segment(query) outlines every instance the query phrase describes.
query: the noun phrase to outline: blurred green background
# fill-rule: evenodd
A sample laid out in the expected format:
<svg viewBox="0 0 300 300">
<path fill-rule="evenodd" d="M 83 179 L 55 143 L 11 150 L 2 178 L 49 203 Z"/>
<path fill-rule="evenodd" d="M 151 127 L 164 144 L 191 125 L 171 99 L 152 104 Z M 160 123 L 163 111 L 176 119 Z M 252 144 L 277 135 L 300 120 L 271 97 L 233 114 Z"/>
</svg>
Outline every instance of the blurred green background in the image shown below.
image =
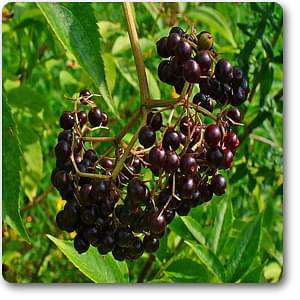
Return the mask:
<svg viewBox="0 0 300 300">
<path fill-rule="evenodd" d="M 220 205 L 226 200 L 232 209 L 230 227 L 221 252 L 216 254 L 225 268 L 230 254 L 230 245 L 240 237 L 241 230 L 258 214 L 264 214 L 259 247 L 253 254 L 251 265 L 239 282 L 277 282 L 282 275 L 283 263 L 283 112 L 283 61 L 282 8 L 274 3 L 135 3 L 135 14 L 152 97 L 158 99 L 170 98 L 173 93 L 172 88 L 158 81 L 156 70 L 160 60 L 156 53 L 155 42 L 161 37 L 168 34 L 170 27 L 179 25 L 187 29 L 194 24 L 198 31 L 207 30 L 215 36 L 215 48 L 221 57 L 227 58 L 235 65 L 239 65 L 248 76 L 252 93 L 251 100 L 241 107 L 246 126 L 238 129 L 242 143 L 236 155 L 234 168 L 228 174 L 229 185 L 226 195 L 215 198 L 209 203 L 192 210 L 191 215 L 197 222 L 196 228 L 206 240 L 209 248 L 220 214 Z M 89 278 L 82 274 L 45 235 L 49 233 L 58 238 L 69 239 L 68 235 L 61 232 L 55 227 L 55 214 L 64 205 L 58 193 L 51 188 L 50 175 L 55 163 L 53 149 L 59 129 L 58 121 L 62 111 L 71 108 L 63 96 L 72 96 L 84 87 L 97 91 L 90 79 L 71 54 L 65 51 L 49 26 L 44 16 L 35 3 L 9 3 L 3 8 L 2 39 L 3 83 L 2 90 L 12 114 L 17 129 L 20 151 L 18 160 L 20 165 L 20 214 L 31 243 L 27 243 L 9 220 L 3 223 L 3 277 L 10 282 L 92 282 Z M 138 105 L 139 97 L 137 77 L 121 3 L 93 3 L 89 4 L 73 4 L 81 10 L 81 6 L 92 7 L 102 38 L 102 53 L 109 90 L 113 96 L 113 109 L 100 99 L 98 105 L 111 116 L 110 130 L 112 135 L 125 125 L 130 115 Z M 189 247 L 179 241 L 194 238 L 186 224 L 177 216 L 163 242 L 151 270 L 145 280 L 151 282 L 217 282 L 201 260 L 197 258 Z M 135 262 L 128 263 L 130 281 L 135 283 L 147 259 L 146 254 Z M 3 159 L 7 155 L 4 148 Z M 11 192 L 7 186 L 6 193 Z"/>
</svg>

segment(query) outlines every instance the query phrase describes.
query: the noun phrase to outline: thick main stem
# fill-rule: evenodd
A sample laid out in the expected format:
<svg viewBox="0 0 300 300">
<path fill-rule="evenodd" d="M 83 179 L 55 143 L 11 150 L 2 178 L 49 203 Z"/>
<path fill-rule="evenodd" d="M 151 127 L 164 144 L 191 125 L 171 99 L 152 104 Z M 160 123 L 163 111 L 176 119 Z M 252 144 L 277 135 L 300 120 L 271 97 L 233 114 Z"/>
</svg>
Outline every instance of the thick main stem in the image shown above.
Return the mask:
<svg viewBox="0 0 300 300">
<path fill-rule="evenodd" d="M 137 72 L 138 77 L 141 96 L 141 100 L 142 104 L 145 104 L 149 102 L 149 97 L 150 99 L 148 84 L 146 75 L 144 62 L 141 51 L 139 43 L 139 41 L 134 18 L 132 10 L 132 6 L 130 6 L 134 4 L 128 2 L 124 2 L 123 5 L 124 12 L 126 19 L 128 27 L 128 31 L 132 49 L 135 61 Z"/>
</svg>

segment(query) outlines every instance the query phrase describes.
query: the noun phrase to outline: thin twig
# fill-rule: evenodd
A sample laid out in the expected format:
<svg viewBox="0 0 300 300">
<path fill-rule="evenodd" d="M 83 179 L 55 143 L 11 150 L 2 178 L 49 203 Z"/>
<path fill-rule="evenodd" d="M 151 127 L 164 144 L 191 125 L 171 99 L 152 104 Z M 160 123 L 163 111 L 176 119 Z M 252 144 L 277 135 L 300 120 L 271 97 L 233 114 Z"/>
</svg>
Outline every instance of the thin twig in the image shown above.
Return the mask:
<svg viewBox="0 0 300 300">
<path fill-rule="evenodd" d="M 26 206 L 21 209 L 21 212 L 24 212 L 31 209 L 32 208 L 36 206 L 46 198 L 48 194 L 52 192 L 54 189 L 54 188 L 51 184 L 47 189 L 38 196 L 37 197 L 33 199 L 33 201 Z"/>
<path fill-rule="evenodd" d="M 150 254 L 147 261 L 146 262 L 138 278 L 137 283 L 143 283 L 145 278 L 150 270 L 152 265 L 153 264 L 155 260 L 155 256 L 152 254 Z"/>
</svg>

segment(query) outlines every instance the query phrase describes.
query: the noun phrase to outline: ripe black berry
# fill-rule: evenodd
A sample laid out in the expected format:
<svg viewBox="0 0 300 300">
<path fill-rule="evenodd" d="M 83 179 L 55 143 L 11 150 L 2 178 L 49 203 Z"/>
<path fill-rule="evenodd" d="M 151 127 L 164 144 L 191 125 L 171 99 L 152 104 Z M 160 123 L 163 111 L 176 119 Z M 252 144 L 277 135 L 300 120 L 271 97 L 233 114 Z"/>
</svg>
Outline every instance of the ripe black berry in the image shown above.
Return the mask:
<svg viewBox="0 0 300 300">
<path fill-rule="evenodd" d="M 160 147 L 154 147 L 150 150 L 149 155 L 149 162 L 154 166 L 161 168 L 164 164 L 166 157 L 166 153 L 164 149 Z"/>
<path fill-rule="evenodd" d="M 188 42 L 180 40 L 175 49 L 175 56 L 179 61 L 183 62 L 187 60 L 191 57 L 192 52 L 192 48 Z"/>
<path fill-rule="evenodd" d="M 105 127 L 108 125 L 109 120 L 108 115 L 104 112 L 102 112 L 101 115 L 101 125 Z"/>
<path fill-rule="evenodd" d="M 176 33 L 173 33 L 169 35 L 167 43 L 167 47 L 169 51 L 172 54 L 170 55 L 174 55 L 174 50 L 178 47 L 180 40 L 181 42 L 181 37 L 180 35 Z"/>
<path fill-rule="evenodd" d="M 148 126 L 145 126 L 141 128 L 139 132 L 139 140 L 140 144 L 144 146 L 145 148 L 149 148 L 150 147 L 154 144 L 156 139 L 156 135 L 155 131 Z"/>
<path fill-rule="evenodd" d="M 177 184 L 178 191 L 182 197 L 189 198 L 196 189 L 196 183 L 195 179 L 191 176 L 182 176 Z"/>
<path fill-rule="evenodd" d="M 215 72 L 216 78 L 220 81 L 225 83 L 230 81 L 232 78 L 233 74 L 233 68 L 231 64 L 226 60 L 223 59 L 218 61 L 215 67 Z"/>
<path fill-rule="evenodd" d="M 162 116 L 160 112 L 149 112 L 147 115 L 147 125 L 152 128 L 152 129 L 156 131 L 160 129 L 162 127 L 163 119 L 162 121 Z"/>
<path fill-rule="evenodd" d="M 79 254 L 81 254 L 85 252 L 89 249 L 89 243 L 79 234 L 77 234 L 74 239 L 74 247 Z"/>
<path fill-rule="evenodd" d="M 241 114 L 239 109 L 235 107 L 231 108 L 227 113 L 227 116 L 235 122 L 238 123 L 242 122 L 241 121 Z"/>
<path fill-rule="evenodd" d="M 222 137 L 222 133 L 218 125 L 213 124 L 211 125 L 210 125 L 206 128 L 204 136 L 205 138 L 205 140 L 208 145 L 213 147 L 218 145 L 220 142 Z"/>
<path fill-rule="evenodd" d="M 217 168 L 220 167 L 221 164 L 223 160 L 223 154 L 220 148 L 218 147 L 214 147 L 216 148 L 210 148 L 207 152 L 206 157 L 208 161 L 209 161 L 211 165 Z"/>
<path fill-rule="evenodd" d="M 196 174 L 198 167 L 198 165 L 196 159 L 191 154 L 187 153 L 181 157 L 180 164 L 180 170 L 181 170 L 183 174 L 189 175 L 193 175 Z"/>
<path fill-rule="evenodd" d="M 186 81 L 187 81 L 190 83 L 195 83 L 199 81 L 201 73 L 201 71 L 200 67 L 196 61 L 192 59 L 190 59 L 184 63 L 183 74 L 184 77 Z"/>
<path fill-rule="evenodd" d="M 101 112 L 99 108 L 95 107 L 92 107 L 88 114 L 88 119 L 92 127 L 97 127 L 101 125 L 102 120 L 101 116 Z"/>
<path fill-rule="evenodd" d="M 55 154 L 57 159 L 63 161 L 65 161 L 70 157 L 71 153 L 71 145 L 67 142 L 63 140 L 56 145 L 55 150 Z"/>
<path fill-rule="evenodd" d="M 210 188 L 213 193 L 219 196 L 225 193 L 226 187 L 226 179 L 221 175 L 216 175 L 212 177 L 211 182 Z"/>
<path fill-rule="evenodd" d="M 148 236 L 146 235 L 143 240 L 143 245 L 146 252 L 151 253 L 156 252 L 158 250 L 159 246 L 159 239 L 156 238 L 151 236 L 151 235 Z"/>
<path fill-rule="evenodd" d="M 78 111 L 80 112 L 77 112 L 77 119 L 78 117 L 79 124 L 81 127 L 87 123 L 87 116 L 86 112 L 82 111 Z"/>
<path fill-rule="evenodd" d="M 117 246 L 112 250 L 112 254 L 115 259 L 119 261 L 124 261 L 126 257 L 126 250 L 127 252 L 126 248 L 122 248 L 122 247 Z"/>
<path fill-rule="evenodd" d="M 180 27 L 172 27 L 169 33 L 170 36 L 172 33 L 176 33 L 180 35 L 180 36 L 184 34 L 184 30 Z"/>
<path fill-rule="evenodd" d="M 177 150 L 180 145 L 180 138 L 177 132 L 174 128 L 169 128 L 164 135 L 163 140 L 163 145 L 165 149 L 170 150 Z"/>
<path fill-rule="evenodd" d="M 203 50 L 203 51 L 198 52 L 194 59 L 198 64 L 201 70 L 201 75 L 207 75 L 209 70 L 211 66 L 212 60 L 210 56 L 208 51 Z"/>
<path fill-rule="evenodd" d="M 97 211 L 95 206 L 85 206 L 87 207 L 82 207 L 80 213 L 81 220 L 84 224 L 89 225 L 90 225 L 94 224 L 97 218 Z"/>
<path fill-rule="evenodd" d="M 175 172 L 178 168 L 180 164 L 180 159 L 178 155 L 177 155 L 175 151 L 167 151 L 166 153 L 164 166 L 163 166 L 165 171 L 168 172 Z"/>
<path fill-rule="evenodd" d="M 72 129 L 72 128 L 74 125 L 75 124 L 74 113 L 69 111 L 64 111 L 60 118 L 60 124 L 61 128 L 66 129 L 64 130 Z"/>
<path fill-rule="evenodd" d="M 147 187 L 143 182 L 136 178 L 133 178 L 129 183 L 127 187 L 127 196 L 128 198 L 136 203 L 145 202 L 149 196 L 149 192 Z"/>
<path fill-rule="evenodd" d="M 158 234 L 164 231 L 166 223 L 165 216 L 164 218 L 163 214 L 157 213 L 152 213 L 154 214 L 150 215 L 149 226 L 150 224 L 150 229 L 151 233 Z"/>
<path fill-rule="evenodd" d="M 167 46 L 168 38 L 169 37 L 163 37 L 156 43 L 156 47 L 158 55 L 163 58 L 167 58 L 171 56 L 170 52 Z"/>
</svg>

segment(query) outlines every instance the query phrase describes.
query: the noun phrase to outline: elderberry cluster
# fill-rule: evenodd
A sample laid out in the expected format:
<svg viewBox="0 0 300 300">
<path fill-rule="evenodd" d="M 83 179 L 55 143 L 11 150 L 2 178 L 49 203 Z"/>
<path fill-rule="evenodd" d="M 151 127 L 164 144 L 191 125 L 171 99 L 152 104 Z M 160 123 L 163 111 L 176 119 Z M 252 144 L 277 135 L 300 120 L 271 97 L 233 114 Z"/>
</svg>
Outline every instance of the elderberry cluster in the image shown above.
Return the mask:
<svg viewBox="0 0 300 300">
<path fill-rule="evenodd" d="M 66 202 L 65 207 L 56 215 L 56 223 L 60 229 L 69 232 L 76 232 L 74 247 L 80 254 L 86 252 L 90 246 L 96 246 L 101 256 L 111 252 L 116 260 L 135 260 L 145 252 L 152 253 L 159 249 L 160 239 L 166 234 L 167 226 L 176 215 L 185 216 L 189 214 L 190 209 L 211 200 L 214 195 L 220 196 L 225 193 L 227 184 L 222 172 L 232 167 L 233 159 L 240 142 L 234 130 L 241 121 L 241 114 L 237 106 L 245 101 L 248 93 L 247 81 L 239 68 L 231 66 L 229 62 L 222 60 L 217 61 L 218 54 L 213 50 L 213 36 L 207 32 L 187 34 L 180 27 L 173 27 L 168 37 L 164 37 L 157 42 L 157 51 L 160 56 L 169 59 L 161 62 L 158 68 L 159 79 L 174 86 L 177 92 L 183 94 L 175 100 L 171 108 L 147 110 L 146 123 L 142 125 L 137 133 L 139 145 L 128 149 L 129 145 L 114 138 L 112 144 L 102 155 L 96 152 L 91 132 L 108 129 L 108 115 L 96 106 L 93 100 L 94 95 L 87 90 L 80 91 L 79 98 L 74 99 L 74 110 L 63 113 L 60 119 L 60 125 L 63 130 L 58 136 L 58 142 L 55 148 L 56 166 L 52 173 L 52 182 Z M 199 83 L 200 91 L 190 100 L 194 83 Z M 151 170 L 154 180 L 146 181 L 144 176 L 146 170 Z M 205 123 L 204 115 L 211 118 L 213 122 Z M 83 105 L 88 106 L 88 112 L 80 109 Z M 174 110 L 168 116 L 165 111 L 170 109 Z M 92 146 L 87 147 L 92 140 Z"/>
<path fill-rule="evenodd" d="M 185 82 L 194 84 L 198 83 L 202 94 L 198 95 L 194 98 L 195 103 L 199 104 L 210 111 L 212 111 L 212 105 L 209 99 L 211 97 L 221 104 L 230 104 L 237 106 L 243 103 L 246 99 L 249 91 L 247 82 L 241 69 L 237 67 L 233 67 L 227 60 L 223 59 L 216 62 L 218 56 L 213 47 L 213 37 L 208 31 L 203 31 L 198 34 L 194 33 L 190 34 L 185 33 L 181 27 L 173 27 L 170 31 L 169 36 L 161 38 L 156 44 L 158 55 L 169 60 L 162 60 L 158 67 L 158 75 L 161 81 L 173 86 L 178 94 L 182 92 Z"/>
</svg>

